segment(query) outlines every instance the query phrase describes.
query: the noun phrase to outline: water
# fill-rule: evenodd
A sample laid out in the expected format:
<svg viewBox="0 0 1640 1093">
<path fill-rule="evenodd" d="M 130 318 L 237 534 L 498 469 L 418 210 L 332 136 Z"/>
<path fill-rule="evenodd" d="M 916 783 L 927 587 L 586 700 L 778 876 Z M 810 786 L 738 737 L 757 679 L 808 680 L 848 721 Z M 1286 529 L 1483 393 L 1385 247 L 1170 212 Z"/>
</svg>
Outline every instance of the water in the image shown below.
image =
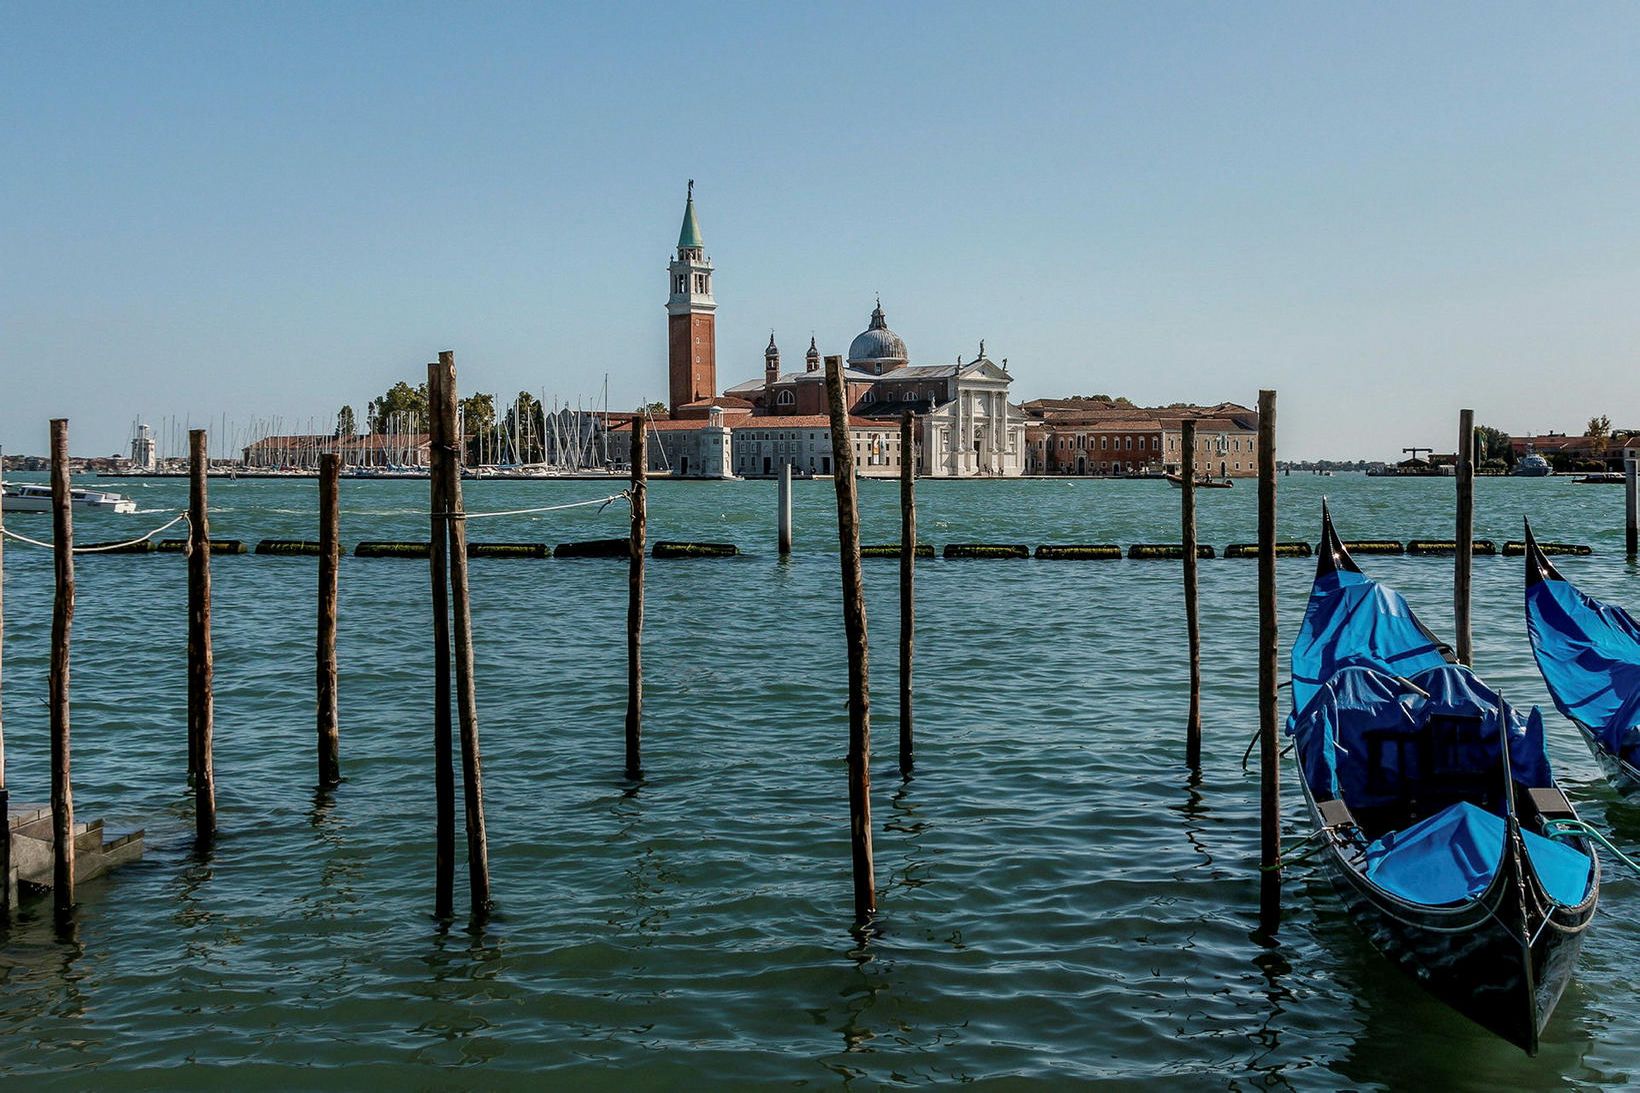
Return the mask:
<svg viewBox="0 0 1640 1093">
<path fill-rule="evenodd" d="M 74 637 L 73 761 L 77 815 L 148 830 L 145 860 L 85 886 L 72 939 L 59 939 L 39 903 L 0 942 L 0 1069 L 33 1085 L 214 1085 L 219 1064 L 247 1064 L 244 1086 L 540 1085 L 619 1087 L 919 1084 L 964 1079 L 1227 1088 L 1561 1087 L 1630 1083 L 1640 1071 L 1635 879 L 1608 871 L 1601 912 L 1538 1058 L 1528 1059 L 1432 1001 L 1359 939 L 1318 871 L 1292 871 L 1278 941 L 1254 937 L 1257 774 L 1239 763 L 1256 721 L 1255 562 L 1222 560 L 1202 564 L 1205 766 L 1198 780 L 1181 766 L 1185 701 L 1182 607 L 1176 563 L 929 561 L 918 568 L 918 772 L 903 783 L 895 770 L 896 562 L 867 561 L 876 738 L 874 817 L 881 922 L 865 938 L 850 931 L 843 650 L 831 483 L 796 484 L 797 557 L 776 559 L 773 483 L 654 483 L 651 537 L 737 541 L 745 557 L 649 564 L 644 785 L 621 780 L 626 575 L 622 562 L 475 560 L 471 565 L 495 917 L 483 930 L 433 923 L 429 596 L 423 562 L 345 558 L 340 588 L 341 788 L 315 795 L 312 670 L 314 559 L 228 556 L 215 560 L 216 766 L 222 837 L 209 857 L 194 856 L 185 781 L 184 563 L 180 557 L 82 556 Z M 1158 482 L 919 483 L 920 527 L 932 543 L 1177 541 L 1177 494 Z M 1561 566 L 1590 593 L 1640 605 L 1640 583 L 1621 559 L 1621 491 L 1568 481 L 1480 480 L 1476 534 L 1504 541 L 1530 513 L 1542 537 L 1592 542 L 1599 553 Z M 50 598 L 49 554 L 13 544 L 6 549 L 5 748 L 14 799 L 45 800 L 48 790 L 45 684 Z M 1283 478 L 1281 537 L 1314 539 L 1324 490 L 1346 537 L 1450 537 L 1452 482 Z M 1518 705 L 1549 704 L 1523 635 L 1519 560 L 1480 558 L 1475 565 L 1475 652 L 1482 674 Z M 314 483 L 212 481 L 214 534 L 249 539 L 316 535 Z M 343 539 L 425 537 L 423 482 L 344 482 Z M 1585 817 L 1640 842 L 1640 809 L 1617 804 L 1567 723 L 1551 713 L 1552 758 Z M 1451 633 L 1450 560 L 1372 557 L 1363 568 L 1397 586 L 1438 632 Z M 560 540 L 624 535 L 618 507 L 474 523 L 475 539 Z M 1255 538 L 1255 489 L 1245 484 L 1200 495 L 1201 537 L 1217 546 Z M 470 509 L 506 509 L 600 495 L 596 483 L 468 483 Z M 861 497 L 866 542 L 897 537 L 897 488 L 868 482 Z M 1312 565 L 1280 564 L 1283 651 L 1301 616 Z M 80 540 L 109 539 L 164 518 L 78 515 Z M 146 510 L 180 508 L 185 482 L 126 483 Z M 1289 766 L 1285 807 L 1294 831 L 1305 831 Z M 47 537 L 45 520 L 13 515 L 10 528 Z"/>
</svg>

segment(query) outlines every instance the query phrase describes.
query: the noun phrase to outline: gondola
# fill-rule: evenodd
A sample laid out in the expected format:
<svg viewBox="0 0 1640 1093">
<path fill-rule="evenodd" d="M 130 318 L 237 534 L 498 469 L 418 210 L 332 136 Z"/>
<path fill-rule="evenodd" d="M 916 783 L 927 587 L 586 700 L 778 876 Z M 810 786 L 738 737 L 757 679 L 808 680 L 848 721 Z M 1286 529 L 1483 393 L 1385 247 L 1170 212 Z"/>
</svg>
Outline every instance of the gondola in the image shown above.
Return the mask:
<svg viewBox="0 0 1640 1093">
<path fill-rule="evenodd" d="M 1528 632 L 1537 664 L 1558 710 L 1575 724 L 1612 786 L 1625 798 L 1640 794 L 1640 624 L 1622 608 L 1590 598 L 1565 579 L 1539 548 L 1528 523 L 1525 532 L 1525 606 Z"/>
<path fill-rule="evenodd" d="M 1197 488 L 1221 488 L 1226 489 L 1234 487 L 1234 481 L 1228 477 L 1216 480 L 1208 476 L 1194 479 L 1193 485 Z M 1182 488 L 1184 484 L 1183 475 L 1169 472 L 1163 475 L 1175 488 Z"/>
<path fill-rule="evenodd" d="M 1531 1054 L 1571 975 L 1598 898 L 1599 866 L 1589 842 L 1579 836 L 1550 836 L 1549 820 L 1576 820 L 1575 810 L 1552 778 L 1538 710 L 1523 718 L 1463 665 L 1423 626 L 1400 595 L 1364 576 L 1341 544 L 1324 504 L 1321 547 L 1312 592 L 1292 654 L 1293 713 L 1288 720 L 1307 806 L 1332 880 L 1353 920 L 1378 949 L 1454 1009 Z"/>
</svg>

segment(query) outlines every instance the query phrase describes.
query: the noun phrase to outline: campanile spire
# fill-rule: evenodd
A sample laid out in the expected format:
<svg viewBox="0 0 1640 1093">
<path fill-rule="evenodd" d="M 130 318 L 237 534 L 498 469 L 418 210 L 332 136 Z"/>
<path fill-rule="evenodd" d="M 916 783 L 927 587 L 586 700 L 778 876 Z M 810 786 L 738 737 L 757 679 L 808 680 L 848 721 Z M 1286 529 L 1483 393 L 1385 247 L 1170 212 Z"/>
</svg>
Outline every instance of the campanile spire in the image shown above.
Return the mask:
<svg viewBox="0 0 1640 1093">
<path fill-rule="evenodd" d="M 669 344 L 669 383 L 670 405 L 674 414 L 686 403 L 713 397 L 716 393 L 715 356 L 715 301 L 712 294 L 713 266 L 704 253 L 704 243 L 695 209 L 691 178 L 675 258 L 669 266 L 671 292 L 667 304 Z"/>
</svg>

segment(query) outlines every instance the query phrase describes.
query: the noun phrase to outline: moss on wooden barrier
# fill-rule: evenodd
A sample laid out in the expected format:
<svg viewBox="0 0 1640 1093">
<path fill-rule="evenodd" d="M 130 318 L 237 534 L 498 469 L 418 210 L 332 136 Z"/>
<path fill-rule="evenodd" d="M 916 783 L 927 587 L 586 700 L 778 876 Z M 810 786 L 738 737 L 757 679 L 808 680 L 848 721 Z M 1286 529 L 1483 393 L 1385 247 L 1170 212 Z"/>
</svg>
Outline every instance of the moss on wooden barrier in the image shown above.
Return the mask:
<svg viewBox="0 0 1640 1093">
<path fill-rule="evenodd" d="M 739 555 L 738 547 L 734 544 L 726 543 L 675 542 L 659 541 L 653 545 L 652 556 L 657 559 L 672 558 L 725 557 Z"/>
<path fill-rule="evenodd" d="M 550 556 L 550 545 L 543 542 L 469 542 L 468 547 L 468 556 L 476 558 L 537 559 L 544 559 Z"/>
<path fill-rule="evenodd" d="M 945 545 L 942 556 L 946 559 L 1008 559 L 1029 558 L 1031 554 L 1029 546 L 1022 544 L 1002 544 L 959 543 Z"/>
<path fill-rule="evenodd" d="M 1537 546 L 1544 555 L 1557 555 L 1588 556 L 1594 552 L 1589 545 L 1539 541 Z M 1503 556 L 1522 556 L 1525 552 L 1525 545 L 1523 541 L 1508 541 L 1503 545 Z"/>
<path fill-rule="evenodd" d="M 630 541 L 627 537 L 560 543 L 554 548 L 552 554 L 553 558 L 628 558 L 630 553 Z"/>
<path fill-rule="evenodd" d="M 210 539 L 210 553 L 214 555 L 221 554 L 230 555 L 248 553 L 248 548 L 243 541 L 235 539 Z M 164 539 L 155 543 L 155 550 L 159 552 L 176 553 L 185 553 L 188 545 L 188 539 Z"/>
<path fill-rule="evenodd" d="M 1311 557 L 1313 552 L 1310 544 L 1306 542 L 1277 542 L 1274 546 L 1275 557 Z M 1260 554 L 1259 545 L 1255 543 L 1237 543 L 1228 545 L 1223 552 L 1223 558 L 1257 558 Z"/>
<path fill-rule="evenodd" d="M 1457 553 L 1457 545 L 1455 540 L 1415 540 L 1407 541 L 1406 548 L 1407 554 L 1425 556 L 1451 556 Z M 1496 542 L 1488 539 L 1474 539 L 1472 546 L 1472 556 L 1492 556 L 1498 554 Z"/>
<path fill-rule="evenodd" d="M 261 540 L 255 548 L 254 553 L 258 555 L 302 556 L 318 556 L 322 550 L 321 544 L 315 541 L 293 540 Z"/>
<path fill-rule="evenodd" d="M 1406 553 L 1402 542 L 1390 540 L 1360 540 L 1358 541 L 1344 541 L 1342 544 L 1346 551 L 1353 555 L 1398 555 Z"/>
<path fill-rule="evenodd" d="M 1134 544 L 1129 547 L 1127 557 L 1133 560 L 1151 560 L 1184 559 L 1184 544 Z M 1197 557 L 1201 559 L 1212 559 L 1216 557 L 1215 548 L 1206 544 L 1198 544 Z"/>
<path fill-rule="evenodd" d="M 82 544 L 75 548 L 80 551 L 108 554 L 147 554 L 156 552 L 157 548 L 152 539 L 134 543 L 114 541 Z"/>
<path fill-rule="evenodd" d="M 1036 547 L 1034 557 L 1040 560 L 1109 560 L 1123 558 L 1122 548 L 1116 544 L 1043 544 Z"/>
<path fill-rule="evenodd" d="M 355 547 L 354 556 L 364 558 L 416 558 L 425 559 L 430 557 L 430 544 L 425 541 L 362 541 Z"/>
<path fill-rule="evenodd" d="M 901 555 L 901 544 L 891 544 L 861 545 L 861 558 L 893 558 L 898 559 Z M 932 544 L 920 543 L 915 546 L 914 555 L 918 558 L 932 558 L 936 555 Z"/>
</svg>

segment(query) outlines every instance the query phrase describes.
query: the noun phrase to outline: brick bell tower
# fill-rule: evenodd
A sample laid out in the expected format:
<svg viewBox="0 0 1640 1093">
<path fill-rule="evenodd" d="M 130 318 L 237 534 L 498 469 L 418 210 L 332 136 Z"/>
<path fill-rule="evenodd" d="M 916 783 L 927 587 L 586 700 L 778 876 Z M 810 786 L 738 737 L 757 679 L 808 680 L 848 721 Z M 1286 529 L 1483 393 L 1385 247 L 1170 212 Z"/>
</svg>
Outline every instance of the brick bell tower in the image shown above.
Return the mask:
<svg viewBox="0 0 1640 1093">
<path fill-rule="evenodd" d="M 689 192 L 675 257 L 669 267 L 671 289 L 668 304 L 670 406 L 674 417 L 685 403 L 716 397 L 715 340 L 715 301 L 712 294 L 713 265 L 706 257 L 693 202 L 693 179 L 688 182 Z"/>
</svg>

